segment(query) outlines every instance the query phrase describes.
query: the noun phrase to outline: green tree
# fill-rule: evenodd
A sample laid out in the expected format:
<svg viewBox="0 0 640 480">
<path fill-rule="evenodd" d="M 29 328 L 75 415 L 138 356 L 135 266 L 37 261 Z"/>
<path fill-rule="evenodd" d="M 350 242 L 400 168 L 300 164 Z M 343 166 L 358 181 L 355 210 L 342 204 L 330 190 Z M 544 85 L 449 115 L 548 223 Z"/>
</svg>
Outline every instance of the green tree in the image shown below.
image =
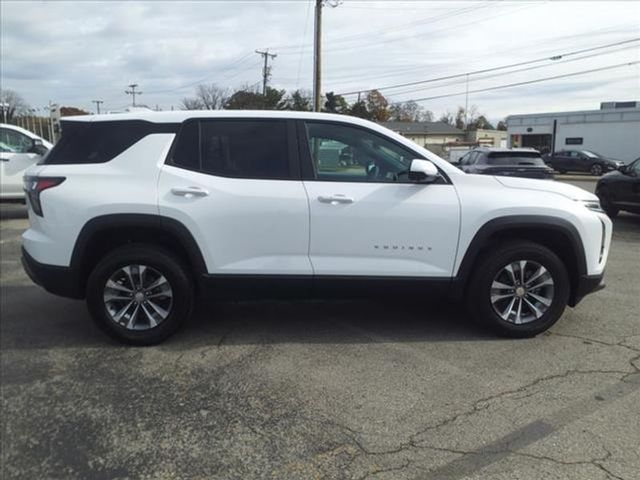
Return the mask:
<svg viewBox="0 0 640 480">
<path fill-rule="evenodd" d="M 230 96 L 226 103 L 224 108 L 232 110 L 245 110 L 249 109 L 260 110 L 282 110 L 286 108 L 287 103 L 285 97 L 286 90 L 279 90 L 267 87 L 266 95 L 251 90 L 247 88 L 236 91 Z"/>
<path fill-rule="evenodd" d="M 286 109 L 290 110 L 299 111 L 312 111 L 312 104 L 311 93 L 307 91 L 303 91 L 298 89 L 292 93 L 287 100 Z"/>
<path fill-rule="evenodd" d="M 505 131 L 507 130 L 507 124 L 505 120 L 500 120 L 497 125 L 496 129 L 498 130 Z"/>
<path fill-rule="evenodd" d="M 348 112 L 350 115 L 369 120 L 373 119 L 367 107 L 366 103 L 362 100 L 360 100 L 351 105 Z"/>
<path fill-rule="evenodd" d="M 326 95 L 326 101 L 324 105 L 323 111 L 329 113 L 333 113 L 344 114 L 349 113 L 349 106 L 347 102 L 343 96 L 334 94 L 334 92 L 327 92 Z"/>
</svg>

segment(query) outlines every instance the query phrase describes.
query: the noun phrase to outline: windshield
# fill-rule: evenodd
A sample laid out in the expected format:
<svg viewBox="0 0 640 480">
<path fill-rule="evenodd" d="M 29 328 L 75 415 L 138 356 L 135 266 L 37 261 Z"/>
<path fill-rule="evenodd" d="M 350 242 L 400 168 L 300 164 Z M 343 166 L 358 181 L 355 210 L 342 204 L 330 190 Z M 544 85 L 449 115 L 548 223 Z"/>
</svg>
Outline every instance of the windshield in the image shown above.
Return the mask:
<svg viewBox="0 0 640 480">
<path fill-rule="evenodd" d="M 545 166 L 544 161 L 538 153 L 534 152 L 529 153 L 525 152 L 494 152 L 489 155 L 486 163 L 489 165 L 501 165 L 499 166 L 516 165 Z"/>
<path fill-rule="evenodd" d="M 590 158 L 602 158 L 602 155 L 599 154 L 595 152 L 584 150 L 586 151 L 582 151 L 583 154 Z"/>
</svg>

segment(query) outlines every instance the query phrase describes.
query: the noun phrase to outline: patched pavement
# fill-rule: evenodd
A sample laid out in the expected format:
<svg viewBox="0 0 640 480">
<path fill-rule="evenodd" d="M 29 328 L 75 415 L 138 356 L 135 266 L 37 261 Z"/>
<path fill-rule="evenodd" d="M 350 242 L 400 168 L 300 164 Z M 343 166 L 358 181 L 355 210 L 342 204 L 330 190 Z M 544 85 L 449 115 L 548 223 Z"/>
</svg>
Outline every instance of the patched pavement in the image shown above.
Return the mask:
<svg viewBox="0 0 640 480">
<path fill-rule="evenodd" d="M 112 342 L 93 326 L 83 303 L 52 296 L 29 282 L 19 264 L 19 234 L 27 227 L 22 206 L 1 205 L 1 287 L 2 478 L 109 479 L 119 478 L 284 479 L 636 479 L 640 470 L 640 319 L 638 313 L 640 258 L 640 216 L 622 215 L 615 222 L 613 244 L 605 279 L 607 287 L 567 312 L 550 332 L 530 340 L 497 339 L 471 323 L 461 309 L 424 299 L 387 298 L 377 302 L 357 301 L 237 302 L 200 305 L 196 316 L 183 331 L 159 347 L 129 348 Z"/>
</svg>

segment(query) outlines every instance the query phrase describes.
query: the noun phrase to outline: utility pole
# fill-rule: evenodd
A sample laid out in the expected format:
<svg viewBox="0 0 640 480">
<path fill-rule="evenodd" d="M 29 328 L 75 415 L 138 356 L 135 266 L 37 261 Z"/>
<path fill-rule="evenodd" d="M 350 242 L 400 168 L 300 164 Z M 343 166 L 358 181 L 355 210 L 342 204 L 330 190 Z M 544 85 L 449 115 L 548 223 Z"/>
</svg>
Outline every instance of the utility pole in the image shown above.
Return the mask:
<svg viewBox="0 0 640 480">
<path fill-rule="evenodd" d="M 93 101 L 91 102 L 96 104 L 97 112 L 98 116 L 100 113 L 100 104 L 105 103 L 101 100 L 91 100 Z"/>
<path fill-rule="evenodd" d="M 268 80 L 270 76 L 270 67 L 268 66 L 268 62 L 269 58 L 274 59 L 277 57 L 277 54 L 270 54 L 268 48 L 264 51 L 255 50 L 255 52 L 262 56 L 264 58 L 263 77 L 263 88 L 262 92 L 265 97 L 267 90 L 266 91 Z"/>
<path fill-rule="evenodd" d="M 136 106 L 135 101 L 135 99 L 136 95 L 140 95 L 144 92 L 134 90 L 140 85 L 136 84 L 131 84 L 127 86 L 131 89 L 129 90 L 125 90 L 125 93 L 128 94 L 132 95 L 132 106 L 134 107 Z"/>
<path fill-rule="evenodd" d="M 313 110 L 318 113 L 321 109 L 321 50 L 322 28 L 322 10 L 323 6 L 328 5 L 334 8 L 341 4 L 341 0 L 316 0 L 315 5 L 314 38 L 314 60 L 313 83 Z"/>
<path fill-rule="evenodd" d="M 469 74 L 467 74 L 466 77 L 466 84 L 465 105 L 465 113 L 464 117 L 465 131 L 468 131 L 468 108 L 469 88 Z"/>
</svg>

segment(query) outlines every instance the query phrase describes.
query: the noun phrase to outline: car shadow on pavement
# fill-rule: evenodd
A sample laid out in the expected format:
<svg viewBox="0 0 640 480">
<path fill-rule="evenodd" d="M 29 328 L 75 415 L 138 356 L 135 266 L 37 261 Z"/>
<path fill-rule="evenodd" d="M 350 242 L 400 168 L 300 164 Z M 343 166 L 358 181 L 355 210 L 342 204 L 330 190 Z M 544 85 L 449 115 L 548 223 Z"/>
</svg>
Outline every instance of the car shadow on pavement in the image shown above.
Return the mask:
<svg viewBox="0 0 640 480">
<path fill-rule="evenodd" d="M 0 204 L 0 220 L 5 220 L 24 219 L 28 218 L 27 208 L 24 203 L 12 203 L 4 202 Z"/>
<path fill-rule="evenodd" d="M 209 301 L 198 303 L 192 318 L 179 333 L 162 344 L 162 349 L 179 350 L 224 344 L 333 343 L 369 343 L 383 341 L 406 342 L 472 341 L 497 338 L 473 323 L 462 308 L 440 302 L 396 299 L 392 301 L 372 301 L 360 300 L 338 301 L 306 300 L 225 302 Z M 84 302 L 54 296 L 35 286 L 3 286 L 2 291 L 0 330 L 1 349 L 33 350 L 54 348 L 81 348 L 88 347 L 121 348 L 120 344 L 103 334 L 92 322 Z"/>
</svg>

